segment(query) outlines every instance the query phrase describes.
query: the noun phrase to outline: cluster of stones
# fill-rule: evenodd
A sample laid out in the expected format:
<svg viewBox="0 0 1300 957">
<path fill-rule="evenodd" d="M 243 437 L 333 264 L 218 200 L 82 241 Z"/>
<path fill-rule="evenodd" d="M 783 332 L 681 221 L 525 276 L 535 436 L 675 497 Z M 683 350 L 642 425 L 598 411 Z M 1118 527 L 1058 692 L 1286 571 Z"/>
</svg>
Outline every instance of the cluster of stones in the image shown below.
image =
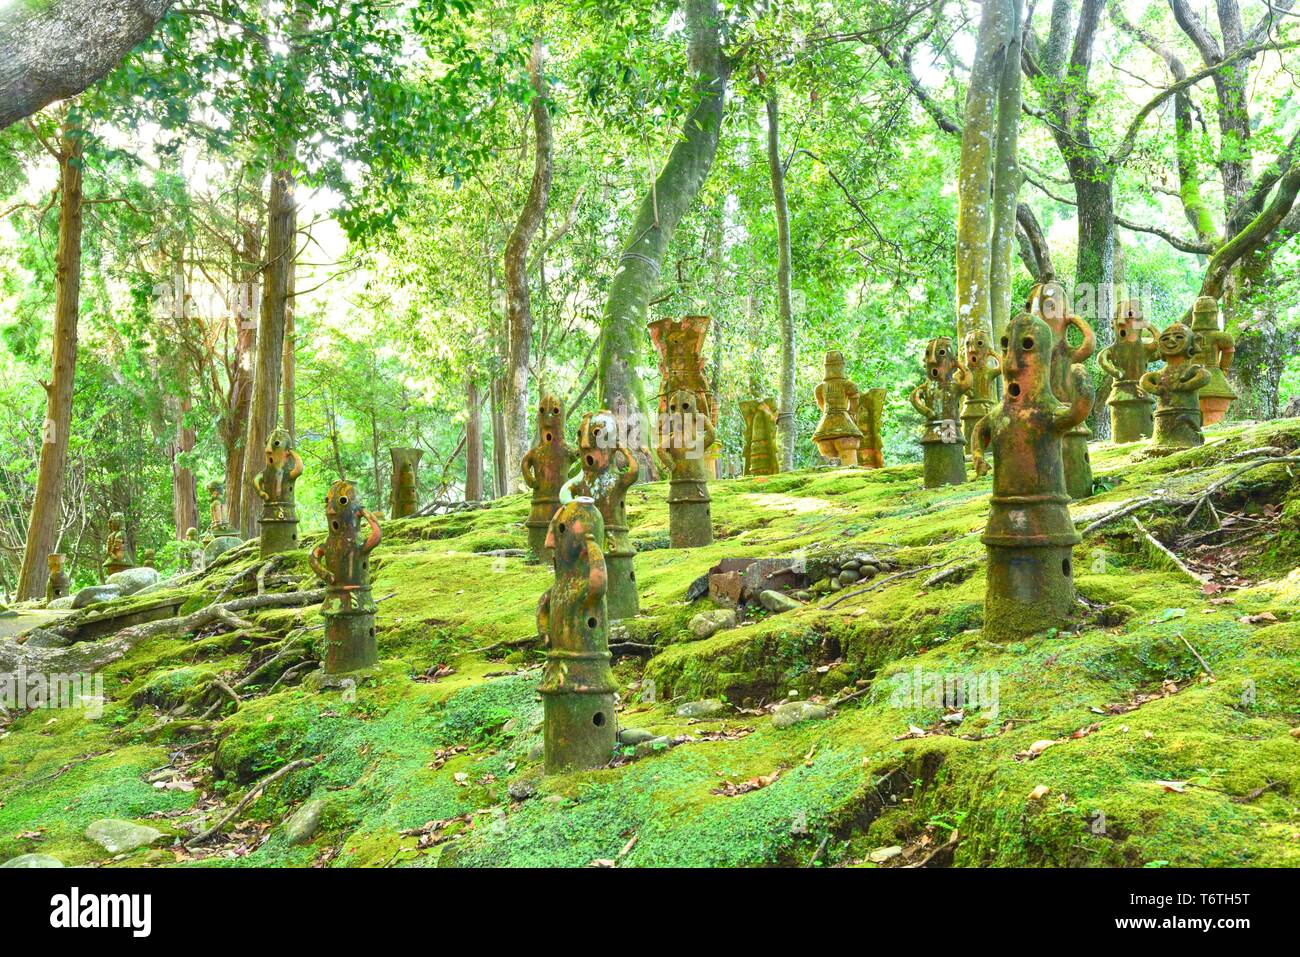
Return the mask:
<svg viewBox="0 0 1300 957">
<path fill-rule="evenodd" d="M 928 343 L 925 356 L 926 379 L 910 394 L 911 405 L 927 422 L 926 428 L 922 436 L 924 486 L 929 489 L 966 482 L 965 444 L 959 419 L 963 388 L 956 376 L 958 372 L 958 359 L 952 338 L 939 336 Z"/>
<path fill-rule="evenodd" d="M 369 557 L 382 538 L 378 519 L 361 504 L 357 487 L 348 480 L 337 480 L 329 487 L 325 502 L 328 530 L 325 541 L 310 552 L 309 565 L 325 585 L 325 598 L 322 605 L 326 641 L 325 672 L 331 675 L 348 673 L 373 666 L 378 659 L 374 622 L 376 607 L 370 594 Z"/>
<path fill-rule="evenodd" d="M 862 581 L 869 581 L 882 573 L 888 573 L 898 568 L 895 562 L 867 553 L 852 552 L 830 556 L 824 559 L 808 561 L 807 578 L 810 593 L 834 592 Z"/>
</svg>

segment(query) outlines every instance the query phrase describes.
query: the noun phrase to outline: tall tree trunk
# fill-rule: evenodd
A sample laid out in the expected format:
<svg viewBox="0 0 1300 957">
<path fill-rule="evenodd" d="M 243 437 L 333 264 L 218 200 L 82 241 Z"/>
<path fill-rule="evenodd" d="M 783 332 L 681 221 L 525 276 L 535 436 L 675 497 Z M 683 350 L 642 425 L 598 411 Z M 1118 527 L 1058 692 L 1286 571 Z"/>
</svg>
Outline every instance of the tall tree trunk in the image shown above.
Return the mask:
<svg viewBox="0 0 1300 957">
<path fill-rule="evenodd" d="M 244 475 L 239 527 L 244 537 L 251 538 L 259 533 L 260 501 L 254 490 L 253 479 L 263 467 L 260 454 L 270 433 L 277 425 L 283 364 L 286 312 L 290 271 L 295 250 L 294 238 L 295 210 L 293 194 L 294 183 L 290 169 L 291 151 L 286 149 L 277 158 L 271 172 L 267 227 L 267 261 L 263 274 L 263 286 L 256 360 L 244 458 Z"/>
<path fill-rule="evenodd" d="M 172 512 L 176 540 L 183 540 L 187 529 L 198 526 L 197 486 L 195 475 L 186 458 L 193 451 L 196 440 L 196 432 L 185 420 L 192 409 L 188 374 L 182 371 L 183 394 L 179 403 L 175 437 L 170 445 L 173 480 Z"/>
<path fill-rule="evenodd" d="M 502 394 L 505 429 L 505 482 L 498 482 L 498 493 L 504 494 L 521 484 L 520 466 L 529 446 L 529 365 L 533 326 L 528 279 L 528 257 L 530 245 L 546 213 L 553 174 L 553 143 L 546 82 L 542 70 L 542 46 L 539 38 L 534 43 L 529 69 L 534 96 L 530 109 L 535 136 L 534 170 L 529 193 L 505 248 L 504 261 L 508 325 L 506 386 Z"/>
<path fill-rule="evenodd" d="M 682 133 L 642 203 L 612 281 L 602 319 L 599 367 L 601 400 L 607 410 L 646 413 L 644 392 L 638 370 L 649 302 L 658 284 L 662 260 L 678 223 L 697 194 L 710 169 L 716 152 L 723 118 L 729 67 L 721 51 L 717 0 L 684 0 L 690 62 L 700 100 L 686 120 Z"/>
<path fill-rule="evenodd" d="M 68 444 L 77 350 L 83 216 L 83 143 L 85 132 L 75 124 L 75 114 L 71 113 L 64 121 L 59 142 L 60 196 L 59 230 L 56 257 L 56 289 L 51 378 L 45 385 L 47 405 L 36 488 L 17 591 L 20 600 L 43 596 L 48 570 L 45 557 L 56 548 L 59 529 L 63 483 Z"/>
<path fill-rule="evenodd" d="M 261 256 L 261 238 L 258 227 L 246 226 L 241 241 L 240 261 L 234 262 L 231 274 L 235 284 L 233 318 L 235 329 L 235 349 L 228 372 L 230 381 L 226 408 L 217 428 L 225 451 L 224 483 L 227 521 L 238 527 L 242 517 L 244 453 L 253 386 L 252 365 L 256 350 L 257 322 L 255 312 L 260 311 L 260 301 L 254 295 L 254 290 L 260 288 L 257 278 Z"/>
<path fill-rule="evenodd" d="M 784 168 L 780 149 L 778 92 L 774 85 L 765 100 L 768 121 L 767 152 L 776 220 L 778 245 L 777 294 L 781 341 L 781 379 L 777 423 L 781 438 L 781 462 L 783 471 L 793 471 L 796 445 L 795 389 L 796 369 L 796 344 L 792 305 L 792 247 Z"/>
<path fill-rule="evenodd" d="M 1006 45 L 999 80 L 995 149 L 993 161 L 991 256 L 989 268 L 990 322 L 994 343 L 998 342 L 1009 320 L 1012 309 L 1012 271 L 1017 219 L 1017 200 L 1022 178 L 1018 164 L 1018 127 L 1021 109 L 1021 0 L 1009 0 L 1007 7 Z"/>
<path fill-rule="evenodd" d="M 484 455 L 482 417 L 481 409 L 482 403 L 478 386 L 472 371 L 467 379 L 465 462 L 466 479 L 464 496 L 466 501 L 482 501 L 484 496 Z"/>
<path fill-rule="evenodd" d="M 282 427 L 289 433 L 291 443 L 296 441 L 295 386 L 296 350 L 295 312 L 296 270 L 295 264 L 291 261 L 288 266 L 285 312 L 285 328 L 281 380 L 282 405 L 281 420 Z"/>
<path fill-rule="evenodd" d="M 501 497 L 509 494 L 508 459 L 508 445 L 503 394 L 507 384 L 502 377 L 493 378 L 490 388 L 490 410 L 492 445 L 493 497 Z"/>
</svg>

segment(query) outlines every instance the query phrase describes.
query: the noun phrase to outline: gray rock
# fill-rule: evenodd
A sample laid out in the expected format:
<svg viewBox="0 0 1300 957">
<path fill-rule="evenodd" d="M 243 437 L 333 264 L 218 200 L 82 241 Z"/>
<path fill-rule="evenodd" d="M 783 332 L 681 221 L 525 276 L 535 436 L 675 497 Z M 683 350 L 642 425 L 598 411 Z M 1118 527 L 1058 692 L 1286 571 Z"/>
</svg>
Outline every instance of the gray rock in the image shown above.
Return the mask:
<svg viewBox="0 0 1300 957">
<path fill-rule="evenodd" d="M 73 596 L 71 607 L 76 610 L 94 604 L 109 601 L 121 597 L 122 593 L 120 588 L 114 585 L 103 584 L 89 586 L 80 590 Z"/>
<path fill-rule="evenodd" d="M 829 717 L 829 709 L 822 705 L 804 701 L 790 701 L 780 704 L 773 712 L 773 726 L 780 728 L 788 727 L 806 720 L 820 720 Z"/>
<path fill-rule="evenodd" d="M 724 712 L 727 707 L 723 702 L 717 699 L 705 699 L 686 703 L 677 708 L 676 712 L 677 716 L 691 718 L 699 718 L 716 716 Z"/>
<path fill-rule="evenodd" d="M 507 788 L 508 794 L 513 801 L 521 802 L 530 798 L 536 794 L 537 788 L 535 780 L 531 779 L 522 779 L 510 783 Z"/>
<path fill-rule="evenodd" d="M 172 587 L 176 584 L 176 578 L 163 579 L 145 587 L 135 594 L 143 596 L 166 590 Z"/>
<path fill-rule="evenodd" d="M 42 628 L 32 628 L 24 647 L 31 649 L 65 648 L 72 643 L 71 638 Z"/>
<path fill-rule="evenodd" d="M 120 819 L 101 819 L 90 823 L 85 832 L 86 838 L 102 847 L 111 854 L 122 854 L 151 844 L 163 837 L 163 833 L 151 827 Z"/>
<path fill-rule="evenodd" d="M 857 571 L 861 566 L 861 561 L 855 557 L 843 562 L 842 568 L 845 570 L 850 570 Z"/>
<path fill-rule="evenodd" d="M 686 601 L 689 603 L 697 600 L 708 594 L 709 586 L 709 576 L 707 573 L 700 576 L 691 583 L 686 592 Z"/>
<path fill-rule="evenodd" d="M 673 746 L 672 739 L 666 736 L 658 736 L 637 745 L 634 751 L 633 759 L 639 759 L 666 751 Z"/>
<path fill-rule="evenodd" d="M 899 846 L 890 846 L 878 848 L 870 852 L 869 857 L 870 861 L 874 863 L 884 863 L 902 854 L 902 848 Z"/>
<path fill-rule="evenodd" d="M 131 595 L 159 582 L 161 576 L 156 569 L 147 567 L 136 567 L 110 575 L 107 579 L 107 584 L 117 586 L 120 590 L 122 595 Z"/>
<path fill-rule="evenodd" d="M 528 751 L 528 761 L 538 761 L 544 759 L 544 742 L 538 742 Z"/>
<path fill-rule="evenodd" d="M 729 609 L 720 609 L 703 612 L 693 617 L 688 624 L 689 629 L 696 638 L 703 639 L 710 637 L 718 631 L 736 627 L 736 615 L 734 611 Z"/>
<path fill-rule="evenodd" d="M 640 728 L 633 728 L 629 727 L 620 729 L 618 733 L 618 739 L 619 743 L 629 746 L 636 745 L 649 741 L 657 737 L 653 732 Z"/>
<path fill-rule="evenodd" d="M 858 581 L 860 576 L 857 570 L 846 568 L 839 573 L 837 580 L 841 586 L 847 586 Z"/>
<path fill-rule="evenodd" d="M 48 603 L 47 608 L 54 610 L 64 610 L 72 608 L 74 596 L 70 595 L 65 596 L 54 600 Z"/>
<path fill-rule="evenodd" d="M 238 536 L 222 536 L 213 539 L 204 549 L 203 554 L 204 567 L 208 567 L 219 557 L 226 552 L 244 543 Z"/>
<path fill-rule="evenodd" d="M 772 590 L 762 591 L 759 597 L 760 604 L 771 613 L 783 613 L 800 607 L 800 602 L 791 597 Z"/>
<path fill-rule="evenodd" d="M 315 799 L 305 802 L 288 820 L 284 826 L 284 832 L 287 842 L 292 846 L 298 846 L 309 842 L 316 834 L 319 829 L 323 813 L 325 809 L 325 802 L 321 799 Z"/>
<path fill-rule="evenodd" d="M 64 864 L 57 858 L 46 854 L 32 853 L 18 856 L 0 864 L 0 868 L 63 868 Z"/>
</svg>

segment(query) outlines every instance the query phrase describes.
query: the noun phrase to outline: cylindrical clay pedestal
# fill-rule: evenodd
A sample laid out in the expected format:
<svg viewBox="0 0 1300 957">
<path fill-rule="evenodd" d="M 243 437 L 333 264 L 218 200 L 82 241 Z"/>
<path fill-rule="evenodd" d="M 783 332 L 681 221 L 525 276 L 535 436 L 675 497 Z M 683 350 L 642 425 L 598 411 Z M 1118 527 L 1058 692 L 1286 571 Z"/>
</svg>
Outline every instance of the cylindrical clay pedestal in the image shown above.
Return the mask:
<svg viewBox="0 0 1300 957">
<path fill-rule="evenodd" d="M 1066 489 L 1071 498 L 1077 500 L 1089 497 L 1093 494 L 1093 481 L 1088 444 L 1091 433 L 1086 424 L 1082 423 L 1062 436 L 1062 456 Z"/>
<path fill-rule="evenodd" d="M 278 553 L 294 549 L 299 547 L 296 531 L 297 519 L 280 521 L 263 519 L 260 524 L 260 556 L 266 558 Z"/>
<path fill-rule="evenodd" d="M 987 583 L 985 607 L 985 633 L 991 638 L 1021 637 L 1072 624 L 1075 600 L 1072 571 L 1072 548 L 1081 539 L 1068 520 L 1068 496 L 1044 494 L 994 498 L 989 526 L 982 540 L 987 548 Z M 1024 529 L 1045 528 L 1042 534 L 1024 535 Z"/>
<path fill-rule="evenodd" d="M 614 693 L 565 693 L 544 694 L 544 748 L 546 773 L 559 773 L 573 769 L 599 768 L 610 760 L 617 742 L 617 725 Z"/>
<path fill-rule="evenodd" d="M 1152 434 L 1154 426 L 1153 414 L 1154 400 L 1149 397 L 1137 395 L 1136 383 L 1119 382 L 1115 385 L 1107 402 L 1110 409 L 1112 440 L 1117 443 L 1127 443 L 1149 438 Z"/>
<path fill-rule="evenodd" d="M 364 602 L 363 607 L 345 611 L 321 611 L 326 621 L 326 648 L 325 669 L 328 674 L 341 674 L 374 666 L 378 660 L 374 621 L 376 608 L 370 600 L 368 587 L 363 598 L 359 595 L 353 599 Z"/>
<path fill-rule="evenodd" d="M 706 483 L 697 481 L 675 481 L 670 483 L 668 498 L 671 548 L 697 547 L 711 544 L 713 540 L 710 499 Z"/>
<path fill-rule="evenodd" d="M 959 436 L 956 441 L 950 442 L 928 438 L 922 440 L 923 452 L 924 487 L 931 488 L 961 484 L 966 482 L 965 447 Z"/>
</svg>

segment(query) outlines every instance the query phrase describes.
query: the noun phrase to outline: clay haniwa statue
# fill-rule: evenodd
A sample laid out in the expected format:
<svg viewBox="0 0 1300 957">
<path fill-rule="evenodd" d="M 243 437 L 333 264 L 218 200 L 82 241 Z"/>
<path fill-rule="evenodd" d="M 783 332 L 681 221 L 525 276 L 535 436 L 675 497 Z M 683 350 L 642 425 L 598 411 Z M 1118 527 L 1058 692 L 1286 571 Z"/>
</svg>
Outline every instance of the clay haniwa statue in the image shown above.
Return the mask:
<svg viewBox="0 0 1300 957">
<path fill-rule="evenodd" d="M 134 567 L 127 557 L 127 545 L 124 531 L 125 521 L 124 513 L 114 512 L 108 520 L 108 535 L 106 539 L 105 554 L 105 560 L 103 570 L 106 577 L 121 571 Z"/>
<path fill-rule="evenodd" d="M 1092 388 L 1081 366 L 1072 368 L 1070 387 L 1074 400 L 1069 406 L 1060 402 L 1049 383 L 1053 337 L 1051 329 L 1038 317 L 1022 313 L 1009 324 L 1003 362 L 1005 389 L 1001 402 L 978 425 L 974 437 L 973 459 L 978 475 L 988 471 L 987 454 L 991 449 L 994 459 L 993 496 L 984 538 L 988 556 L 984 636 L 997 640 L 1023 637 L 1071 623 L 1075 602 L 1072 574 L 1072 548 L 1082 540 L 1069 515 L 1062 456 L 1062 437 L 1086 417 L 1093 404 Z"/>
<path fill-rule="evenodd" d="M 205 569 L 204 550 L 197 529 L 191 526 L 186 532 L 184 540 L 180 544 L 180 561 L 181 567 L 188 567 L 191 572 L 201 572 Z"/>
<path fill-rule="evenodd" d="M 1213 380 L 1210 371 L 1193 361 L 1194 335 L 1183 323 L 1175 323 L 1164 330 L 1159 339 L 1159 351 L 1166 364 L 1161 370 L 1146 372 L 1140 383 L 1142 390 L 1156 397 L 1155 424 L 1151 452 L 1158 453 L 1196 447 L 1203 444 L 1202 414 L 1198 398 L 1199 391 Z"/>
<path fill-rule="evenodd" d="M 844 377 L 845 360 L 839 351 L 828 351 L 825 357 L 825 379 L 816 387 L 815 397 L 822 416 L 813 435 L 813 440 L 822 456 L 829 462 L 837 461 L 841 466 L 852 467 L 858 464 L 858 452 L 862 439 L 862 434 L 855 421 L 859 394 L 856 385 Z"/>
<path fill-rule="evenodd" d="M 233 531 L 227 519 L 224 498 L 225 487 L 223 482 L 219 480 L 213 480 L 207 484 L 210 506 L 210 522 L 208 530 L 208 538 L 211 539 L 231 535 Z"/>
<path fill-rule="evenodd" d="M 1143 315 L 1140 304 L 1136 299 L 1118 303 L 1113 325 L 1114 342 L 1098 355 L 1098 366 L 1115 381 L 1106 405 L 1110 408 L 1112 440 L 1118 443 L 1135 441 L 1152 435 L 1154 399 L 1142 392 L 1139 383 L 1149 364 L 1157 355 L 1158 349 L 1155 333 Z"/>
<path fill-rule="evenodd" d="M 607 566 L 600 544 L 604 537 L 603 523 L 594 501 L 581 496 L 561 506 L 552 521 L 545 544 L 554 554 L 555 583 L 538 601 L 537 630 L 548 642 L 547 658 L 539 688 L 544 704 L 544 764 L 547 773 L 602 767 L 612 758 L 617 736 L 616 683 L 610 666 L 611 656 L 608 649 Z"/>
<path fill-rule="evenodd" d="M 550 521 L 560 505 L 559 494 L 573 463 L 577 458 L 577 452 L 566 444 L 564 437 L 565 411 L 563 403 L 553 395 L 542 395 L 538 410 L 538 443 L 524 455 L 521 465 L 522 476 L 526 485 L 533 491 L 530 515 L 527 524 L 530 551 L 541 561 L 548 563 L 551 557 L 545 547 Z"/>
<path fill-rule="evenodd" d="M 710 498 L 707 483 L 709 468 L 705 452 L 714 445 L 716 437 L 709 409 L 698 407 L 696 394 L 681 389 L 669 397 L 667 414 L 660 417 L 656 453 L 663 469 L 671 472 L 668 498 L 671 548 L 684 548 L 708 545 L 713 541 Z"/>
<path fill-rule="evenodd" d="M 46 603 L 51 602 L 57 599 L 65 597 L 69 594 L 71 580 L 66 568 L 66 555 L 59 553 L 52 553 L 47 556 L 48 575 L 46 586 Z"/>
<path fill-rule="evenodd" d="M 882 426 L 883 414 L 888 390 L 881 388 L 873 388 L 859 394 L 855 422 L 862 434 L 862 439 L 857 455 L 858 463 L 861 467 L 873 469 L 884 467 Z"/>
<path fill-rule="evenodd" d="M 142 565 L 144 567 L 156 569 L 156 550 L 151 548 L 144 550 L 143 554 Z"/>
<path fill-rule="evenodd" d="M 963 436 L 958 421 L 961 393 L 954 378 L 957 368 L 957 358 L 952 339 L 948 337 L 939 337 L 931 340 L 927 346 L 925 358 L 926 377 L 924 382 L 911 393 L 910 402 L 916 410 L 928 423 L 922 438 L 924 474 L 924 487 L 933 488 L 966 482 Z"/>
<path fill-rule="evenodd" d="M 657 352 L 660 377 L 660 391 L 658 397 L 658 416 L 668 414 L 670 397 L 679 390 L 685 390 L 694 394 L 696 407 L 709 410 L 710 424 L 717 433 L 719 408 L 705 372 L 704 343 L 710 324 L 710 316 L 690 315 L 678 320 L 664 318 L 648 323 L 649 335 Z M 715 444 L 706 449 L 706 470 L 709 478 L 716 478 L 719 448 Z"/>
<path fill-rule="evenodd" d="M 309 563 L 313 571 L 325 582 L 326 596 L 322 606 L 322 614 L 326 622 L 326 645 L 325 670 L 327 674 L 340 674 L 370 667 L 378 661 L 374 622 L 376 607 L 371 596 L 369 577 L 369 555 L 381 540 L 381 529 L 373 515 L 360 503 L 356 486 L 347 480 L 337 480 L 328 489 L 325 507 L 329 528 L 325 541 L 309 554 Z M 363 520 L 368 526 L 368 533 L 363 541 L 361 534 Z"/>
<path fill-rule="evenodd" d="M 407 447 L 390 447 L 390 455 L 392 464 L 390 490 L 390 511 L 394 519 L 408 517 L 418 511 L 418 467 L 424 450 Z"/>
<path fill-rule="evenodd" d="M 566 504 L 576 497 L 592 499 L 600 513 L 605 536 L 600 542 L 606 563 L 608 584 L 607 601 L 610 621 L 633 617 L 640 613 L 634 566 L 635 549 L 630 540 L 625 501 L 627 491 L 637 480 L 639 469 L 636 458 L 622 443 L 615 418 L 608 410 L 584 415 L 579 428 L 578 440 L 581 471 L 560 490 L 560 502 Z"/>
<path fill-rule="evenodd" d="M 264 557 L 299 547 L 296 532 L 297 521 L 294 491 L 296 481 L 303 473 L 303 461 L 293 448 L 288 430 L 276 429 L 268 437 L 265 451 L 266 467 L 254 477 L 254 486 L 263 503 L 260 525 L 260 555 Z"/>
<path fill-rule="evenodd" d="M 1058 282 L 1051 281 L 1034 286 L 1025 309 L 1047 323 L 1053 334 L 1053 345 L 1051 371 L 1051 386 L 1058 399 L 1069 406 L 1074 404 L 1073 383 L 1077 381 L 1072 367 L 1087 360 L 1095 351 L 1095 334 L 1086 321 L 1071 312 L 1064 287 Z M 1062 449 L 1067 492 L 1076 500 L 1092 495 L 1093 479 L 1087 442 L 1092 434 L 1085 421 L 1080 421 L 1064 436 Z M 1072 326 L 1081 334 L 1081 342 L 1077 347 L 1069 345 L 1068 332 Z"/>
<path fill-rule="evenodd" d="M 963 354 L 957 357 L 958 369 L 953 378 L 963 398 L 961 417 L 964 441 L 967 449 L 971 449 L 971 439 L 975 426 L 996 404 L 996 380 L 1001 374 L 1001 361 L 991 349 L 989 333 L 981 328 L 967 334 L 963 344 Z"/>
<path fill-rule="evenodd" d="M 1192 362 L 1202 366 L 1211 374 L 1210 382 L 1200 390 L 1199 401 L 1204 425 L 1211 425 L 1222 421 L 1228 407 L 1237 397 L 1224 375 L 1231 367 L 1235 350 L 1234 336 L 1220 328 L 1218 301 L 1212 296 L 1201 296 L 1195 301 L 1191 331 L 1195 335 Z"/>
<path fill-rule="evenodd" d="M 777 441 L 777 402 L 775 398 L 770 397 L 759 400 L 745 400 L 740 403 L 741 412 L 745 423 L 744 462 L 744 475 L 769 475 L 780 473 L 779 451 Z"/>
</svg>

